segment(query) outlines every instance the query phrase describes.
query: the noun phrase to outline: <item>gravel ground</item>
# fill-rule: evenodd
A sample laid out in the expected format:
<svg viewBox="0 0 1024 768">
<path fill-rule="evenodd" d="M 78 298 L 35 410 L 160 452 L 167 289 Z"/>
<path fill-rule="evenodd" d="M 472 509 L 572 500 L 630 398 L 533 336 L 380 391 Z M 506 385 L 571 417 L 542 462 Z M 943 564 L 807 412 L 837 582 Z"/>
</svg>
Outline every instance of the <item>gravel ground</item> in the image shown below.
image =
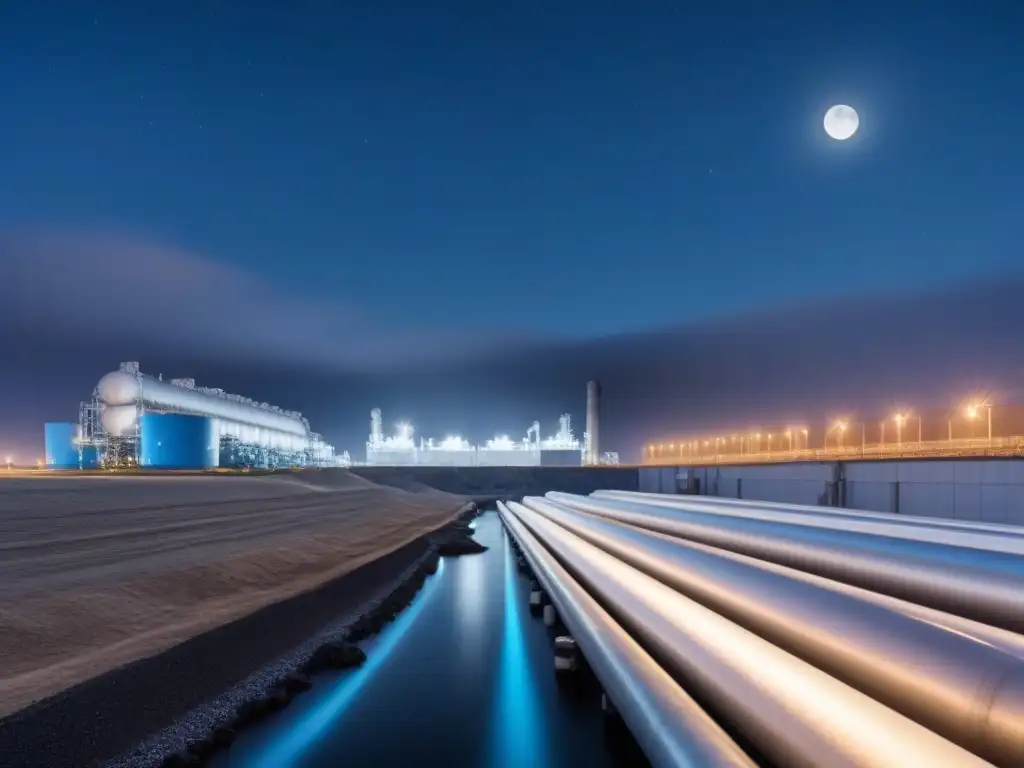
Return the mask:
<svg viewBox="0 0 1024 768">
<path fill-rule="evenodd" d="M 411 573 L 430 552 L 429 537 L 425 536 L 320 588 L 261 609 L 251 615 L 202 634 L 161 653 L 101 675 L 0 721 L 0 764 L 5 768 L 78 768 L 108 764 L 114 768 L 158 766 L 165 755 L 182 749 L 189 741 L 207 735 L 211 728 L 228 717 L 239 703 L 261 696 L 273 682 L 308 658 L 321 643 L 341 636 L 348 625 L 386 596 Z"/>
<path fill-rule="evenodd" d="M 378 486 L 341 470 L 300 472 L 258 477 L 150 476 L 49 476 L 0 478 L 0 718 L 108 671 L 155 655 L 267 606 L 312 590 L 401 547 L 449 521 L 466 500 L 446 494 L 409 492 Z"/>
</svg>

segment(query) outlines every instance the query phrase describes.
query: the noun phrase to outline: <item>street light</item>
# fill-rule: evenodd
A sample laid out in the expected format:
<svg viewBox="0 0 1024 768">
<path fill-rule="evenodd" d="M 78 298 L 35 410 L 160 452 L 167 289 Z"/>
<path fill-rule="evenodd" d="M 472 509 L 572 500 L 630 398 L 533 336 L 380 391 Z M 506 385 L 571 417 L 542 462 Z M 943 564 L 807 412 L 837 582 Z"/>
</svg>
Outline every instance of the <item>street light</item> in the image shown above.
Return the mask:
<svg viewBox="0 0 1024 768">
<path fill-rule="evenodd" d="M 8 455 L 5 459 L 5 462 L 9 471 L 13 468 L 12 467 L 14 460 L 12 456 Z"/>
<path fill-rule="evenodd" d="M 965 415 L 968 420 L 973 421 L 977 419 L 982 408 L 986 409 L 987 413 L 987 437 L 990 448 L 992 444 L 992 407 L 986 400 L 979 402 L 973 402 L 968 404 L 965 409 Z"/>
<path fill-rule="evenodd" d="M 907 415 L 903 413 L 896 413 L 893 418 L 897 427 L 897 442 L 898 450 L 901 450 L 902 446 L 902 428 L 907 418 Z"/>
<path fill-rule="evenodd" d="M 838 431 L 839 435 L 838 440 L 838 449 L 842 451 L 843 445 L 843 438 L 848 425 L 845 420 L 837 420 L 832 424 L 832 429 Z"/>
<path fill-rule="evenodd" d="M 787 439 L 788 443 L 788 449 L 791 453 L 793 449 L 793 444 L 792 437 L 793 437 L 791 429 L 787 429 L 784 433 Z"/>
</svg>

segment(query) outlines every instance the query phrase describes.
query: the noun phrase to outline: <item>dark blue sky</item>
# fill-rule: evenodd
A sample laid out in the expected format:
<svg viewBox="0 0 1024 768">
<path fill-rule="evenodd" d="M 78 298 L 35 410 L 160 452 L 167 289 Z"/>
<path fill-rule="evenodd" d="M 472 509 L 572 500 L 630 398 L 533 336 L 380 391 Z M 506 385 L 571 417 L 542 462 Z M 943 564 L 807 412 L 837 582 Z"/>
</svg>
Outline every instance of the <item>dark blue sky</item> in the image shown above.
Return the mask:
<svg viewBox="0 0 1024 768">
<path fill-rule="evenodd" d="M 8 3 L 0 20 L 0 88 L 2 92 L 0 210 L 7 226 L 96 227 L 138 233 L 258 272 L 284 287 L 358 305 L 396 324 L 459 325 L 467 322 L 580 335 L 644 328 L 797 299 L 959 279 L 1009 265 L 1019 238 L 1024 95 L 1023 10 L 1010 3 L 604 3 L 478 3 L 470 2 L 140 3 Z M 833 102 L 850 103 L 861 112 L 863 132 L 847 145 L 825 139 L 820 116 Z"/>
<path fill-rule="evenodd" d="M 324 2 L 4 3 L 0 15 L 0 227 L 22 245 L 7 244 L 9 323 L 52 326 L 34 349 L 57 355 L 61 324 L 80 329 L 92 305 L 138 293 L 135 318 L 156 307 L 166 314 L 222 304 L 230 316 L 205 318 L 191 338 L 167 338 L 181 358 L 198 359 L 208 352 L 202 327 L 231 325 L 231 314 L 248 312 L 294 336 L 316 324 L 323 338 L 302 358 L 320 370 L 369 364 L 351 348 L 388 337 L 390 357 L 493 346 L 511 338 L 537 343 L 691 325 L 764 308 L 801 306 L 839 295 L 901 294 L 1002 276 L 1024 265 L 1020 244 L 1024 227 L 1024 6 L 1009 2 L 562 3 Z M 861 131 L 848 143 L 827 140 L 821 116 L 832 103 L 849 103 L 861 113 Z M 126 324 L 100 319 L 114 349 Z M 94 251 L 115 252 L 88 280 Z M 36 239 L 62 242 L 37 260 Z"/>
</svg>

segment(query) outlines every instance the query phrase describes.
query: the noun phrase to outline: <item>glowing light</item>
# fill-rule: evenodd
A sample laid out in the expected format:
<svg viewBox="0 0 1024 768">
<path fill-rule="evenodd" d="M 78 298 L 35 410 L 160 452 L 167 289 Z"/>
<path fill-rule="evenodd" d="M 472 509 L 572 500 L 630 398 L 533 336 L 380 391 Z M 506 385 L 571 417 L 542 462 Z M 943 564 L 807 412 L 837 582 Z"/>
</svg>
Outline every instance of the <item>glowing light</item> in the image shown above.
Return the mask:
<svg viewBox="0 0 1024 768">
<path fill-rule="evenodd" d="M 498 751 L 491 765 L 512 768 L 523 766 L 543 766 L 547 764 L 546 734 L 542 717 L 543 701 L 535 678 L 536 666 L 530 663 L 524 638 L 524 622 L 521 612 L 521 601 L 517 589 L 515 568 L 509 547 L 506 543 L 504 571 L 505 593 L 504 629 L 502 643 L 502 658 L 494 708 L 498 730 L 503 735 L 494 743 Z"/>
<path fill-rule="evenodd" d="M 845 105 L 835 105 L 827 111 L 823 123 L 826 133 L 832 138 L 839 141 L 844 141 L 852 137 L 856 132 L 859 126 L 859 117 L 856 111 L 852 107 Z"/>
<path fill-rule="evenodd" d="M 578 450 L 581 446 L 580 441 L 576 439 L 571 426 L 571 416 L 568 414 L 563 414 L 559 419 L 559 429 L 555 436 L 546 438 L 541 441 L 541 448 L 545 450 Z M 659 450 L 663 449 L 665 445 L 660 445 Z"/>
<path fill-rule="evenodd" d="M 329 694 L 305 715 L 304 720 L 288 731 L 279 742 L 258 756 L 251 764 L 257 768 L 279 768 L 295 764 L 304 752 L 332 726 L 339 715 L 352 704 L 375 672 L 383 667 L 426 604 L 436 591 L 444 570 L 444 560 L 440 559 L 437 573 L 427 581 L 421 593 L 406 610 L 401 613 L 390 628 L 381 635 L 378 642 L 369 650 L 366 662 L 352 673 L 338 680 Z"/>
<path fill-rule="evenodd" d="M 440 443 L 435 446 L 432 442 L 428 442 L 428 449 L 443 451 L 473 451 L 473 446 L 459 435 L 445 437 Z"/>
<path fill-rule="evenodd" d="M 982 409 L 990 407 L 987 401 L 981 400 L 976 400 L 969 403 L 965 408 L 964 412 L 967 419 L 974 420 L 978 418 Z"/>
<path fill-rule="evenodd" d="M 902 426 L 908 418 L 908 414 L 902 413 L 896 413 L 893 417 L 893 419 L 897 425 Z"/>
</svg>

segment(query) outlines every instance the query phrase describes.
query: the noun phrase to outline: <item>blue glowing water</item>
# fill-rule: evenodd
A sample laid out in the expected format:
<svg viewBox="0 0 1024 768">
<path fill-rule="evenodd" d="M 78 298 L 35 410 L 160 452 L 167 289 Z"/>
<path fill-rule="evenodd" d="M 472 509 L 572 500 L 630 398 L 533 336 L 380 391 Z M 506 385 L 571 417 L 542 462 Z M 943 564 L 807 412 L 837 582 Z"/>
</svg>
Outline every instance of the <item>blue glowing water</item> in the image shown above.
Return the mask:
<svg viewBox="0 0 1024 768">
<path fill-rule="evenodd" d="M 550 632 L 528 611 L 528 584 L 517 571 L 497 515 L 489 514 L 479 518 L 474 537 L 491 549 L 484 554 L 447 559 L 410 606 L 382 634 L 364 644 L 369 661 L 359 670 L 317 676 L 313 690 L 298 696 L 288 708 L 265 723 L 245 730 L 230 750 L 212 761 L 213 768 L 277 768 L 419 766 L 446 766 L 450 768 L 558 768 L 565 765 L 598 768 L 622 764 L 607 748 L 596 690 L 581 697 L 568 696 L 555 682 Z"/>
</svg>

